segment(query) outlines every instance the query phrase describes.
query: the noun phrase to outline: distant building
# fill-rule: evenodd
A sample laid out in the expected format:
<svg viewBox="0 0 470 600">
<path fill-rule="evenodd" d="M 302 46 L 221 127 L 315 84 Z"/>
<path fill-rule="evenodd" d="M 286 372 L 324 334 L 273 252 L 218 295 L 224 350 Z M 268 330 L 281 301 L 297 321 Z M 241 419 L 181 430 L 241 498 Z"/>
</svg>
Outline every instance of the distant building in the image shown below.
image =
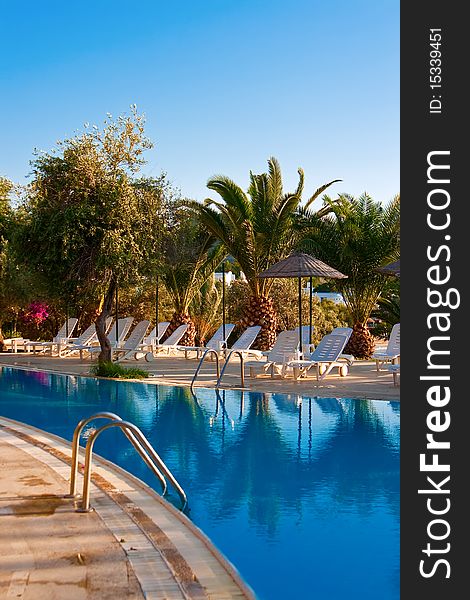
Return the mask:
<svg viewBox="0 0 470 600">
<path fill-rule="evenodd" d="M 345 304 L 342 294 L 333 292 L 315 292 L 314 290 L 312 296 L 317 298 L 321 301 L 327 299 L 336 303 L 341 304 Z M 303 288 L 304 293 L 309 294 L 311 289 L 308 287 Z"/>
<path fill-rule="evenodd" d="M 230 271 L 226 271 L 228 272 L 225 272 L 225 283 L 228 287 L 229 286 L 235 281 L 235 274 Z M 216 281 L 222 282 L 223 274 L 221 273 L 216 273 L 218 272 L 214 273 Z"/>
</svg>

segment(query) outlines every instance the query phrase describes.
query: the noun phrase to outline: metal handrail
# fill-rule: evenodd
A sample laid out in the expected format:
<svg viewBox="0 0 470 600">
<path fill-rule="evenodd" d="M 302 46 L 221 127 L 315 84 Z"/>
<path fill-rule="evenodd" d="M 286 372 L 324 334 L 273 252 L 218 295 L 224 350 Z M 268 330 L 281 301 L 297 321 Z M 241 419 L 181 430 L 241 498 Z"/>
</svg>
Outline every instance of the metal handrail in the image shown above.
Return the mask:
<svg viewBox="0 0 470 600">
<path fill-rule="evenodd" d="M 93 415 L 80 421 L 77 425 L 74 431 L 72 443 L 72 457 L 70 483 L 69 497 L 76 497 L 76 484 L 78 468 L 79 450 L 79 442 L 82 431 L 86 425 L 96 419 L 104 418 L 112 420 L 123 420 L 119 416 L 114 413 L 108 412 L 102 412 Z"/>
<path fill-rule="evenodd" d="M 207 348 L 204 352 L 197 367 L 193 377 L 190 385 L 190 389 L 192 390 L 196 379 L 202 367 L 203 362 L 208 355 L 215 355 L 216 359 L 217 377 L 218 379 L 220 375 L 219 358 L 219 354 L 216 350 Z"/>
<path fill-rule="evenodd" d="M 238 355 L 240 358 L 240 362 L 241 370 L 240 374 L 241 378 L 241 384 L 244 388 L 244 358 L 243 354 L 246 353 L 246 350 L 231 350 L 228 355 L 222 368 L 222 370 L 217 380 L 216 384 L 216 388 L 219 388 L 222 379 L 227 366 L 233 354 L 234 355 Z"/>
<path fill-rule="evenodd" d="M 133 424 L 125 421 L 117 414 L 109 412 L 101 412 L 80 421 L 75 429 L 72 444 L 72 453 L 70 486 L 69 497 L 76 497 L 76 485 L 78 469 L 79 449 L 80 436 L 85 426 L 94 420 L 102 418 L 111 420 L 111 422 L 97 430 L 95 430 L 88 441 L 86 448 L 85 463 L 85 473 L 87 469 L 87 457 L 90 456 L 90 464 L 91 462 L 93 445 L 96 438 L 101 431 L 112 426 L 119 426 L 144 461 L 156 476 L 159 480 L 162 487 L 162 494 L 165 495 L 167 491 L 167 484 L 164 476 L 161 471 L 163 471 L 177 491 L 183 503 L 183 510 L 187 503 L 186 495 L 170 471 L 140 430 Z M 89 445 L 91 449 L 88 454 Z M 94 441 L 90 444 L 91 438 Z M 90 465 L 90 475 L 91 473 L 91 463 Z"/>
<path fill-rule="evenodd" d="M 93 454 L 93 446 L 98 436 L 104 431 L 113 427 L 118 427 L 123 430 L 128 438 L 134 446 L 139 451 L 138 447 L 134 442 L 135 438 L 148 454 L 148 461 L 144 459 L 147 464 L 160 480 L 161 470 L 170 481 L 177 492 L 182 502 L 181 510 L 184 510 L 187 504 L 187 498 L 185 492 L 161 459 L 139 428 L 129 422 L 121 420 L 114 420 L 94 431 L 88 440 L 85 453 L 85 461 L 84 480 L 82 496 L 82 505 L 78 512 L 90 512 L 90 488 L 91 470 Z M 134 434 L 130 436 L 126 433 Z"/>
<path fill-rule="evenodd" d="M 76 497 L 76 481 L 78 469 L 79 445 L 79 441 L 82 430 L 87 424 L 98 418 L 105 418 L 114 421 L 122 421 L 122 418 L 114 413 L 108 412 L 102 412 L 91 416 L 79 422 L 74 432 L 72 444 L 72 458 L 70 484 L 70 488 L 68 497 Z M 165 494 L 167 490 L 167 486 L 165 478 L 158 469 L 155 470 L 151 459 L 148 455 L 144 448 L 130 431 L 124 429 L 125 435 L 136 449 L 149 468 L 153 471 L 159 480 L 162 487 L 162 493 Z"/>
</svg>

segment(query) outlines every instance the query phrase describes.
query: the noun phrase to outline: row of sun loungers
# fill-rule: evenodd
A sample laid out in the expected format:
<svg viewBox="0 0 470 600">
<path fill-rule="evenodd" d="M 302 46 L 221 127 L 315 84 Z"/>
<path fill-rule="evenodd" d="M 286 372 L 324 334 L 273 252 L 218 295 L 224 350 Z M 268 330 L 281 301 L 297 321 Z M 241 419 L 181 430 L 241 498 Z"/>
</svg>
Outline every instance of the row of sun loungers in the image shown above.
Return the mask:
<svg viewBox="0 0 470 600">
<path fill-rule="evenodd" d="M 131 331 L 134 318 L 126 317 L 113 322 L 113 318 L 108 318 L 106 325 L 107 336 L 111 344 L 112 360 L 119 362 L 131 359 L 145 359 L 150 362 L 156 359 L 159 355 L 184 352 L 186 358 L 193 352 L 199 360 L 193 383 L 206 357 L 217 357 L 218 386 L 228 365 L 232 359 L 239 358 L 242 366 L 242 380 L 244 375 L 244 368 L 248 369 L 250 377 L 270 373 L 271 377 L 277 376 L 286 377 L 292 373 L 294 381 L 304 377 L 313 369 L 317 380 L 323 379 L 336 367 L 341 376 L 346 376 L 354 360 L 352 356 L 344 354 L 344 349 L 352 332 L 352 328 L 336 328 L 329 334 L 324 336 L 316 348 L 309 344 L 310 331 L 308 326 L 303 326 L 300 346 L 298 329 L 280 332 L 271 351 L 262 352 L 251 348 L 261 328 L 257 326 L 247 328 L 229 349 L 227 340 L 236 326 L 230 323 L 220 327 L 204 347 L 178 345 L 189 327 L 183 323 L 161 342 L 169 326 L 168 322 L 159 323 L 148 335 L 150 322 L 146 320 L 139 321 Z M 55 338 L 49 342 L 21 341 L 25 352 L 40 352 L 66 356 L 79 354 L 81 359 L 88 355 L 92 357 L 101 351 L 94 324 L 89 327 L 77 338 L 71 337 L 77 324 L 77 319 L 69 319 L 60 330 Z M 373 356 L 379 372 L 380 365 L 389 363 L 396 386 L 399 377 L 400 327 L 398 323 L 393 328 L 387 346 L 376 351 Z M 224 361 L 223 371 L 219 374 L 218 360 L 222 357 Z"/>
</svg>

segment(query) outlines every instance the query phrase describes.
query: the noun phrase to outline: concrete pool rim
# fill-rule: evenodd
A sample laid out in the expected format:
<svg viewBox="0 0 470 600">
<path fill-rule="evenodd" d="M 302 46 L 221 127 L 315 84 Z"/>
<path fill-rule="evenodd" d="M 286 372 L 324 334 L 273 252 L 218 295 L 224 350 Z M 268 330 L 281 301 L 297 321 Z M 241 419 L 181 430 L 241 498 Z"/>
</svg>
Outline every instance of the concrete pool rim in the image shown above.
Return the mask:
<svg viewBox="0 0 470 600">
<path fill-rule="evenodd" d="M 204 583 L 204 579 L 199 576 L 198 569 L 193 567 L 180 550 L 145 510 L 116 486 L 115 482 L 119 480 L 140 494 L 146 496 L 159 510 L 163 509 L 170 520 L 175 520 L 187 532 L 190 543 L 196 545 L 206 553 L 207 560 L 219 565 L 219 569 L 224 572 L 223 580 L 231 583 L 237 596 L 252 600 L 256 597 L 250 587 L 245 583 L 236 569 L 222 553 L 217 549 L 206 535 L 185 515 L 138 478 L 111 462 L 94 454 L 94 474 L 92 478 L 93 484 L 109 497 L 119 510 L 127 514 L 141 530 L 169 565 L 174 577 L 188 599 L 216 597 Z M 70 466 L 71 454 L 71 444 L 63 438 L 19 421 L 0 416 L 0 432 L 22 441 Z M 64 498 L 69 490 L 64 487 Z M 105 525 L 107 521 L 99 514 Z M 136 572 L 137 580 L 142 584 Z"/>
</svg>

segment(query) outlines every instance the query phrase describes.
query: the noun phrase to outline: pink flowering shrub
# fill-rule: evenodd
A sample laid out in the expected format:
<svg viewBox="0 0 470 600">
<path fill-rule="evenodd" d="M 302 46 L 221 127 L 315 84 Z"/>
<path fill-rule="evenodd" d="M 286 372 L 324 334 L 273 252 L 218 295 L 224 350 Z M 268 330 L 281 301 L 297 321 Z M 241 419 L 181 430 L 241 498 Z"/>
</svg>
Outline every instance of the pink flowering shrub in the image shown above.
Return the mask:
<svg viewBox="0 0 470 600">
<path fill-rule="evenodd" d="M 49 315 L 49 308 L 47 304 L 40 301 L 33 301 L 27 308 L 23 313 L 21 320 L 26 324 L 33 324 L 38 326 L 46 320 Z"/>
</svg>

